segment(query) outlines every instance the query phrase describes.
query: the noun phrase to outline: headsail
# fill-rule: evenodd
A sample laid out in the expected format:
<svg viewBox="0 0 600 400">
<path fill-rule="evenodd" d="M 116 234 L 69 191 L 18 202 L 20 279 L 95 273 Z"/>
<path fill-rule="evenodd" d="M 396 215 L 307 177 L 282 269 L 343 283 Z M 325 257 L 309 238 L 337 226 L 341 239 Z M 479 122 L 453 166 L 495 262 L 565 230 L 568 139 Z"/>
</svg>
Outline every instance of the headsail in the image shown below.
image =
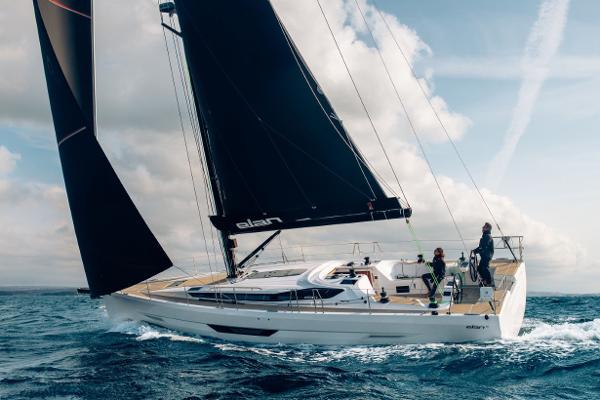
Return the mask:
<svg viewBox="0 0 600 400">
<path fill-rule="evenodd" d="M 117 291 L 144 280 L 170 267 L 172 263 L 144 221 L 118 178 L 95 137 L 92 13 L 91 0 L 33 0 L 53 117 L 66 189 L 77 239 L 92 296 L 100 296 Z"/>
<path fill-rule="evenodd" d="M 237 0 L 215 1 L 175 0 L 198 112 L 203 124 L 203 141 L 218 215 L 211 217 L 213 224 L 220 230 L 231 234 L 407 217 L 411 209 L 402 207 L 397 199 L 388 197 L 352 141 L 276 14 L 268 0 Z"/>
</svg>

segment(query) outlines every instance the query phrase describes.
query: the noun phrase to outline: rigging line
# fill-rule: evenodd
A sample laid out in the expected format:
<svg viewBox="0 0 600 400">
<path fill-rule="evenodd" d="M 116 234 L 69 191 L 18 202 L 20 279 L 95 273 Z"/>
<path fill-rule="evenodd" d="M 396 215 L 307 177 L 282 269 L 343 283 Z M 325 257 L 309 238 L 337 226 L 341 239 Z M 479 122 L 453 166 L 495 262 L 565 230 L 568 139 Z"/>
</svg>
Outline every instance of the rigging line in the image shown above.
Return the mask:
<svg viewBox="0 0 600 400">
<path fill-rule="evenodd" d="M 206 175 L 202 161 L 202 152 L 201 152 L 198 140 L 198 135 L 199 123 L 193 111 L 193 106 L 189 94 L 189 87 L 188 87 L 182 59 L 180 51 L 179 42 L 174 34 L 172 37 L 177 61 L 178 71 L 180 76 L 183 94 L 185 100 L 190 121 L 197 152 L 201 161 L 201 164 L 205 186 L 207 184 L 206 179 Z M 171 15 L 170 19 L 171 25 L 174 26 L 174 19 Z"/>
<path fill-rule="evenodd" d="M 190 158 L 183 120 L 179 99 L 175 76 L 172 63 L 165 29 L 163 27 L 163 35 L 168 59 L 176 102 L 180 125 L 183 136 L 187 159 L 194 192 L 195 199 L 203 237 L 209 266 L 211 266 L 211 261 L 205 234 L 203 220 L 197 192 Z M 162 20 L 162 13 L 161 18 Z"/>
<path fill-rule="evenodd" d="M 454 151 L 459 159 L 469 178 L 476 189 L 482 201 L 502 236 L 504 236 L 504 234 L 492 211 L 484 197 L 472 174 L 466 164 L 454 141 L 451 137 L 434 106 L 433 105 L 423 86 L 417 76 L 415 71 L 404 52 L 386 19 L 377 4 L 376 0 L 372 0 L 378 13 L 395 44 L 409 68 L 423 95 L 427 101 L 431 109 L 445 134 L 452 146 Z"/>
<path fill-rule="evenodd" d="M 198 155 L 202 172 L 202 175 L 205 187 L 204 193 L 207 206 L 208 210 L 212 210 L 212 205 L 208 198 L 208 193 L 210 189 L 208 185 L 207 176 L 204 163 L 204 159 L 202 154 L 198 131 L 199 127 L 199 122 L 196 120 L 194 112 L 193 113 L 192 103 L 189 96 L 189 89 L 187 86 L 187 79 L 182 82 L 183 87 L 184 97 L 186 101 L 188 111 L 188 115 L 191 123 L 193 136 L 196 148 L 196 151 Z M 177 47 L 176 48 L 176 54 L 178 58 L 178 63 L 182 63 L 179 57 L 179 52 L 176 43 L 178 42 L 174 39 L 174 43 Z M 180 69 L 180 75 L 186 75 L 182 70 L 182 66 Z"/>
<path fill-rule="evenodd" d="M 191 278 L 193 278 L 193 277 L 190 273 L 179 267 L 175 265 L 172 266 L 172 267 L 182 272 L 186 275 Z"/>
<path fill-rule="evenodd" d="M 356 82 L 351 72 L 348 64 L 344 56 L 340 46 L 322 6 L 320 0 L 317 1 L 318 6 L 330 32 L 341 59 L 349 76 L 355 90 L 365 112 L 369 120 L 370 124 L 389 165 L 406 203 L 410 208 L 410 204 L 403 189 L 395 169 L 384 146 L 371 115 L 359 90 Z"/>
<path fill-rule="evenodd" d="M 368 23 L 365 15 L 357 0 L 354 1 L 365 25 L 374 43 L 380 59 L 390 82 L 391 83 L 397 98 L 407 118 L 409 125 L 414 136 L 417 141 L 426 162 L 435 181 L 437 187 L 449 213 L 456 230 L 465 248 L 465 251 L 467 251 L 465 242 L 445 195 L 438 180 L 434 170 L 421 141 L 404 102 L 401 97 L 397 86 L 393 79 L 384 57 L 372 30 Z"/>
<path fill-rule="evenodd" d="M 348 132 L 345 129 L 344 132 L 346 137 L 345 141 L 344 139 L 328 113 L 315 92 L 306 74 L 305 68 L 306 64 L 297 50 L 282 22 L 275 11 L 276 18 L 281 29 L 295 61 L 306 83 L 327 119 L 345 144 L 350 147 L 352 152 L 355 157 L 358 166 L 374 198 L 376 197 L 371 184 L 365 173 L 360 159 L 364 158 L 359 152 L 358 148 L 354 147 Z M 309 70 L 308 72 L 311 76 L 314 82 L 318 84 L 315 78 Z M 391 190 L 392 194 L 396 196 L 393 190 Z M 272 3 L 271 6 L 273 8 Z"/>
<path fill-rule="evenodd" d="M 202 170 L 205 188 L 204 192 L 204 196 L 207 208 L 212 214 L 216 214 L 215 206 L 211 200 L 211 196 L 210 193 L 212 193 L 211 187 L 208 180 L 206 168 L 204 164 L 207 160 L 203 156 L 202 152 L 200 149 L 201 144 L 199 142 L 199 133 L 194 131 L 194 138 L 196 142 L 196 146 Z M 216 265 L 220 264 L 217 259 L 217 245 L 215 239 L 215 228 L 211 225 L 209 225 L 209 229 L 211 238 L 212 248 L 214 260 Z"/>
<path fill-rule="evenodd" d="M 209 192 L 212 192 L 208 179 L 207 166 L 204 164 L 208 162 L 201 149 L 200 138 L 200 124 L 199 117 L 195 114 L 192 101 L 190 98 L 190 89 L 185 75 L 182 52 L 178 38 L 172 35 L 176 55 L 185 99 L 188 106 L 188 113 L 190 120 L 196 146 L 196 150 L 199 157 L 205 188 L 204 192 L 204 196 L 207 208 L 210 212 L 215 213 L 215 205 L 211 202 Z M 208 226 L 211 238 L 212 251 L 215 265 L 219 265 L 217 257 L 217 247 L 220 251 L 224 260 L 225 258 L 225 249 L 220 241 L 218 246 L 215 239 L 214 227 L 210 224 Z M 174 27 L 174 18 L 171 16 L 171 23 Z M 209 263 L 209 268 L 212 275 L 212 267 Z"/>
<path fill-rule="evenodd" d="M 172 35 L 178 70 L 182 87 L 183 96 L 185 101 L 194 139 L 196 144 L 196 149 L 199 156 L 203 179 L 205 185 L 204 196 L 206 204 L 208 210 L 210 210 L 210 203 L 208 199 L 208 193 L 209 187 L 207 183 L 206 173 L 200 151 L 198 140 L 198 132 L 199 126 L 193 111 L 193 105 L 189 95 L 189 90 L 183 65 L 183 59 L 180 53 L 179 42 L 175 35 Z M 174 21 L 171 16 L 171 24 L 173 25 Z M 215 250 L 213 247 L 213 253 Z"/>
<path fill-rule="evenodd" d="M 190 90 L 187 79 L 185 77 L 183 58 L 179 40 L 173 35 L 172 35 L 179 72 L 181 78 L 183 94 L 187 105 L 188 115 L 190 119 L 194 139 L 196 144 L 196 148 L 199 158 L 205 187 L 204 194 L 207 210 L 214 213 L 214 206 L 210 200 L 209 192 L 211 189 L 207 176 L 207 171 L 204 162 L 207 162 L 203 157 L 203 153 L 201 150 L 201 145 L 199 142 L 199 137 L 200 123 L 198 118 L 194 111 L 192 100 L 190 98 Z M 215 238 L 214 231 L 211 225 L 208 226 L 211 237 L 212 249 L 215 265 L 218 265 L 217 254 L 217 248 Z M 170 17 L 171 23 L 174 27 L 174 18 Z"/>
<path fill-rule="evenodd" d="M 394 197 L 398 198 L 396 191 L 392 188 L 369 160 L 361 153 L 359 148 L 354 144 L 348 132 L 343 128 L 342 123 L 336 115 L 336 119 L 346 134 L 343 134 L 330 117 L 319 97 L 310 84 L 307 76 L 307 72 L 315 83 L 317 81 L 309 68 L 306 72 L 302 66 L 307 64 L 300 53 L 297 49 L 281 20 L 276 13 L 278 21 L 297 64 L 314 97 L 334 129 L 342 141 L 350 150 L 354 154 L 365 179 L 371 190 L 373 192 L 372 188 L 364 173 L 363 166 L 375 174 L 376 177 L 379 178 L 378 182 L 384 186 Z M 331 109 L 333 109 L 325 95 L 321 94 L 325 99 Z"/>
<path fill-rule="evenodd" d="M 424 253 L 422 247 L 415 230 L 411 223 L 409 219 L 406 219 L 407 226 L 412 237 L 414 242 L 416 245 L 420 255 L 424 258 Z M 433 281 L 436 285 L 436 292 L 441 292 L 443 290 L 437 277 L 434 271 L 432 266 L 429 262 L 425 262 Z M 463 244 L 464 246 L 464 241 Z"/>
<path fill-rule="evenodd" d="M 199 116 L 194 111 L 193 102 L 191 101 L 190 88 L 188 84 L 188 79 L 183 79 L 184 94 L 188 107 L 188 112 L 192 125 L 196 147 L 202 168 L 204 182 L 206 187 L 205 193 L 205 197 L 209 210 L 214 213 L 214 205 L 209 198 L 209 191 L 211 191 L 211 187 L 208 180 L 207 167 L 205 164 L 206 160 L 203 152 L 200 137 L 200 125 Z M 184 57 L 182 56 L 183 52 L 180 45 L 180 41 L 173 36 L 173 40 L 178 61 L 178 65 L 180 66 L 180 75 L 187 76 L 183 70 L 185 65 L 183 61 Z M 170 20 L 172 26 L 175 26 L 175 19 L 171 15 Z"/>
</svg>

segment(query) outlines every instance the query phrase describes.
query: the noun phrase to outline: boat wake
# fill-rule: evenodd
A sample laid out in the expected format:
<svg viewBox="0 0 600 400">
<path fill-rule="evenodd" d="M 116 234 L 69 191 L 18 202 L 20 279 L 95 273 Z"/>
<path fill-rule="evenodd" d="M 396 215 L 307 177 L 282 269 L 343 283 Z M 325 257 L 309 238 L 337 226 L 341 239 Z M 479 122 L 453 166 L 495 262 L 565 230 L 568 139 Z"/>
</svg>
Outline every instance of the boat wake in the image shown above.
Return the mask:
<svg viewBox="0 0 600 400">
<path fill-rule="evenodd" d="M 529 330 L 527 325 L 525 328 L 526 332 L 516 340 L 535 342 L 542 341 L 555 341 L 571 343 L 597 343 L 600 339 L 600 319 L 594 319 L 594 320 L 582 322 L 568 322 L 557 324 L 550 324 L 541 322 L 535 323 Z"/>
<path fill-rule="evenodd" d="M 201 343 L 212 347 L 225 354 L 234 354 L 276 359 L 280 361 L 311 364 L 316 363 L 333 363 L 351 361 L 362 363 L 383 363 L 395 358 L 418 362 L 432 361 L 444 357 L 461 355 L 462 357 L 489 354 L 498 357 L 498 361 L 518 362 L 537 357 L 540 353 L 558 358 L 567 357 L 574 352 L 597 347 L 600 342 L 600 319 L 579 322 L 575 321 L 553 324 L 529 318 L 525 323 L 522 335 L 514 339 L 481 343 L 447 344 L 439 343 L 412 345 L 366 346 L 270 345 L 261 345 L 226 342 L 183 335 L 169 330 L 142 323 L 130 321 L 115 324 L 109 331 L 134 336 L 136 341 L 167 340 L 175 342 Z"/>
<path fill-rule="evenodd" d="M 367 346 L 333 346 L 301 345 L 292 346 L 286 345 L 248 345 L 232 343 L 215 343 L 214 346 L 225 352 L 252 353 L 261 356 L 272 357 L 282 361 L 312 363 L 332 362 L 350 360 L 365 363 L 381 363 L 396 357 L 406 360 L 419 361 L 433 360 L 445 356 L 461 354 L 462 356 L 489 353 L 508 361 L 516 361 L 538 356 L 541 352 L 550 356 L 565 357 L 574 352 L 597 347 L 600 342 L 600 318 L 591 321 L 550 324 L 535 320 L 526 320 L 524 334 L 514 339 L 480 343 L 448 344 L 439 343 L 412 345 Z"/>
<path fill-rule="evenodd" d="M 109 332 L 120 333 L 135 336 L 137 341 L 142 341 L 162 339 L 167 339 L 171 341 L 180 342 L 204 343 L 204 340 L 194 337 L 182 335 L 166 329 L 158 328 L 151 326 L 147 324 L 133 321 L 118 322 L 112 327 L 110 328 Z"/>
</svg>

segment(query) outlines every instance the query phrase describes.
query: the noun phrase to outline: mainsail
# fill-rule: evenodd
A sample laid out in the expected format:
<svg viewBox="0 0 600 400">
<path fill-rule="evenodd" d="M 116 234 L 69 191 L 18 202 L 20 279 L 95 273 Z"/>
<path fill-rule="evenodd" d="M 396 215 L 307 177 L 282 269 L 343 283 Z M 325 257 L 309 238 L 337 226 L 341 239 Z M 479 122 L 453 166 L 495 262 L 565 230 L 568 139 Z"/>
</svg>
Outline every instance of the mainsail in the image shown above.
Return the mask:
<svg viewBox="0 0 600 400">
<path fill-rule="evenodd" d="M 76 235 L 92 297 L 112 293 L 144 280 L 171 267 L 172 263 L 146 224 L 127 193 L 105 155 L 95 136 L 94 83 L 92 20 L 92 0 L 33 0 L 34 7 L 52 112 L 65 184 Z"/>
<path fill-rule="evenodd" d="M 268 0 L 223 0 L 215 1 L 175 0 L 198 114 L 202 124 L 202 136 L 217 213 L 210 219 L 218 230 L 231 234 L 408 217 L 411 209 L 402 207 L 397 198 L 388 197 L 348 134 L 279 19 Z"/>
</svg>

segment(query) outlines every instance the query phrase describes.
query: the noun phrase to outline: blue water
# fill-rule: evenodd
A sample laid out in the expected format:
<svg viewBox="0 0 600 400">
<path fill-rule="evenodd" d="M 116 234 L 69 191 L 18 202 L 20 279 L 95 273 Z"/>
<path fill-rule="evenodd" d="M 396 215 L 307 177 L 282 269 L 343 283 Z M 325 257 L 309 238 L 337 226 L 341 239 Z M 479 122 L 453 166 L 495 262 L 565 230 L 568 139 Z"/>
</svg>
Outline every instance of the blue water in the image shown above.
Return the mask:
<svg viewBox="0 0 600 400">
<path fill-rule="evenodd" d="M 102 303 L 67 291 L 0 291 L 0 399 L 231 399 L 249 398 L 396 399 L 460 399 L 600 399 L 600 297 L 529 297 L 523 332 L 517 340 L 463 345 L 360 346 L 330 347 L 317 346 L 249 345 L 200 338 L 136 323 L 115 325 L 109 321 Z"/>
</svg>

